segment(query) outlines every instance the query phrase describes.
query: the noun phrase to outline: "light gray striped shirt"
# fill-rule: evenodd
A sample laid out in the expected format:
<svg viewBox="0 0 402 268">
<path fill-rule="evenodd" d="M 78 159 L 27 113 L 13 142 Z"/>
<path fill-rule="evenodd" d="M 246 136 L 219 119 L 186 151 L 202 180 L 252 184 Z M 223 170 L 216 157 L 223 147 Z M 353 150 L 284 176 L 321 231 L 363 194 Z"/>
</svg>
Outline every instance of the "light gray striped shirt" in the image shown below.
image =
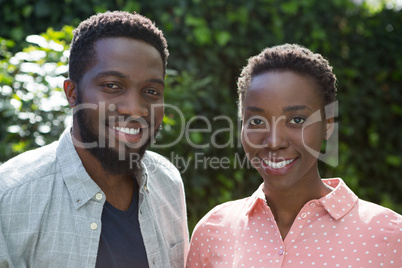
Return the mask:
<svg viewBox="0 0 402 268">
<path fill-rule="evenodd" d="M 44 147 L 21 154 L 0 166 L 0 267 L 58 267 L 95 267 L 101 229 L 101 218 L 105 195 L 87 173 L 72 143 L 68 128 L 58 141 Z M 157 154 L 147 150 L 142 163 L 144 170 L 142 176 L 138 180 L 139 188 L 139 221 L 150 267 L 183 267 L 189 243 L 183 182 L 178 171 L 168 160 Z"/>
</svg>

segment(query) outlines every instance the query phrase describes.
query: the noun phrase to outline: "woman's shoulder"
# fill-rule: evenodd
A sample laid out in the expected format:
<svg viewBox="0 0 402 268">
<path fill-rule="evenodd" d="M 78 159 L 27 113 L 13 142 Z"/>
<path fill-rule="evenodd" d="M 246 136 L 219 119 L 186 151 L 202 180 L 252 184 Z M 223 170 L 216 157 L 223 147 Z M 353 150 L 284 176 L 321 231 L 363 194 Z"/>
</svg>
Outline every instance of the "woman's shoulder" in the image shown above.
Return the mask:
<svg viewBox="0 0 402 268">
<path fill-rule="evenodd" d="M 230 201 L 220 204 L 211 209 L 197 224 L 195 230 L 199 229 L 210 228 L 211 226 L 215 228 L 225 228 L 225 226 L 231 226 L 234 224 L 238 224 L 247 218 L 247 216 L 250 206 L 250 202 L 252 202 L 251 197 L 246 197 L 246 198 Z"/>
<path fill-rule="evenodd" d="M 386 221 L 387 222 L 402 222 L 402 215 L 401 215 L 394 211 L 390 209 L 385 207 L 365 200 L 359 199 L 358 205 L 358 209 L 357 210 L 361 219 L 365 221 L 379 221 L 382 219 Z"/>
</svg>

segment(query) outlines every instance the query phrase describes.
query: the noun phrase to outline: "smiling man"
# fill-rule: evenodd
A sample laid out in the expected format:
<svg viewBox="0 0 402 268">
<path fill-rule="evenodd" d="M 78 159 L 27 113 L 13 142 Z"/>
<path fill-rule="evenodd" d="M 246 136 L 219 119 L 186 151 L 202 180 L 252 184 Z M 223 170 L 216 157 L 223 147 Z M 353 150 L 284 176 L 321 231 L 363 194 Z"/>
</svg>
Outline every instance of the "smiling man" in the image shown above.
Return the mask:
<svg viewBox="0 0 402 268">
<path fill-rule="evenodd" d="M 72 126 L 68 127 L 57 142 L 17 156 L 0 167 L 0 267 L 183 267 L 188 245 L 188 232 L 183 184 L 178 170 L 160 155 L 146 150 L 157 134 L 163 119 L 164 79 L 168 53 L 166 41 L 161 31 L 146 17 L 126 12 L 107 12 L 92 17 L 81 23 L 75 31 L 71 47 L 69 66 L 69 78 L 64 83 L 64 90 L 68 101 L 74 112 Z"/>
</svg>

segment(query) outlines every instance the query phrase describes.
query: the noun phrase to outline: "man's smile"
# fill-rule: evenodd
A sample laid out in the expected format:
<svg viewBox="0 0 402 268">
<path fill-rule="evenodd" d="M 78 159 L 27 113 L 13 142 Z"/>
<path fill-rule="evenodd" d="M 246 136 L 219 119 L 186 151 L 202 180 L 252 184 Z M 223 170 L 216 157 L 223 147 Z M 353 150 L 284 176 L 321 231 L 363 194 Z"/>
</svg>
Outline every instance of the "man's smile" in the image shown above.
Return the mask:
<svg viewBox="0 0 402 268">
<path fill-rule="evenodd" d="M 139 128 L 132 128 L 124 127 L 126 128 L 120 127 L 113 127 L 113 129 L 119 132 L 120 132 L 131 135 L 135 135 L 139 133 L 141 129 Z"/>
</svg>

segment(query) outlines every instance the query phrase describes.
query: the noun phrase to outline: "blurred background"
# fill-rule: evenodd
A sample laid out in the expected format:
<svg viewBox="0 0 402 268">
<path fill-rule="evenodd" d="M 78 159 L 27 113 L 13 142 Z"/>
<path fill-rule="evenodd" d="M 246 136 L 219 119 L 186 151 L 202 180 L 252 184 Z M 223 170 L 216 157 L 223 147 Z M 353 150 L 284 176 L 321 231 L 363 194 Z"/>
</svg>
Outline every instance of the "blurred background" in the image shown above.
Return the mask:
<svg viewBox="0 0 402 268">
<path fill-rule="evenodd" d="M 108 10 L 136 11 L 150 18 L 165 33 L 171 54 L 169 58 L 165 102 L 180 108 L 184 116 L 184 124 L 190 124 L 192 129 L 208 129 L 206 119 L 212 122 L 210 131 L 193 131 L 186 137 L 181 135 L 184 125 L 179 113 L 173 109 L 166 109 L 163 130 L 154 150 L 169 158 L 181 170 L 186 190 L 190 232 L 201 217 L 214 206 L 225 201 L 246 197 L 253 193 L 262 182 L 259 174 L 242 162 L 245 156 L 238 140 L 240 124 L 237 118 L 237 105 L 236 80 L 249 57 L 258 53 L 265 47 L 286 43 L 298 43 L 324 55 L 330 62 L 338 79 L 339 114 L 337 120 L 339 124 L 339 164 L 333 167 L 320 162 L 321 177 L 342 177 L 353 191 L 361 198 L 380 204 L 402 213 L 402 179 L 401 175 L 402 155 L 402 4 L 396 1 L 310 0 L 250 0 L 244 1 L 202 0 L 141 0 L 135 1 L 113 0 L 65 0 L 61 1 L 43 0 L 0 0 L 0 163 L 20 153 L 52 142 L 58 139 L 71 115 L 62 88 L 62 82 L 67 76 L 68 51 L 73 28 L 90 15 Z M 207 162 L 213 158 L 227 159 L 228 163 L 220 167 Z M 186 169 L 176 158 L 190 161 Z M 159 146 L 172 141 L 176 144 L 172 147 Z M 232 121 L 218 118 L 227 115 Z"/>
</svg>

